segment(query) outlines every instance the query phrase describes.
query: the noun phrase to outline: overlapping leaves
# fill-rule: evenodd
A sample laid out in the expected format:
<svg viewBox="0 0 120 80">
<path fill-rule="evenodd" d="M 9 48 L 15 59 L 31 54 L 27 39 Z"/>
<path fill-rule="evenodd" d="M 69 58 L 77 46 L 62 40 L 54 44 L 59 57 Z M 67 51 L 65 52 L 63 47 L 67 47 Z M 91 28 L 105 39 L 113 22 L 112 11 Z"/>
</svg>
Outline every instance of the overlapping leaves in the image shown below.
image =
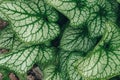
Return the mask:
<svg viewBox="0 0 120 80">
<path fill-rule="evenodd" d="M 9 21 L 9 28 L 0 31 L 0 48 L 10 49 L 10 52 L 0 55 L 0 67 L 6 67 L 19 73 L 24 73 L 28 71 L 35 63 L 41 64 L 45 64 L 45 68 L 43 70 L 44 80 L 84 80 L 84 78 L 89 80 L 94 79 L 107 79 L 120 73 L 120 59 L 119 55 L 120 51 L 120 29 L 116 25 L 110 23 L 115 23 L 116 19 L 116 14 L 115 9 L 117 10 L 118 5 L 116 1 L 110 0 L 29 0 L 31 1 L 24 0 L 20 0 L 8 1 L 2 1 L 0 8 L 0 17 L 4 19 Z M 55 11 L 58 11 L 68 18 L 70 20 L 70 24 L 67 24 L 66 30 L 61 30 L 61 34 L 58 37 L 59 32 L 59 27 L 57 23 L 59 23 L 58 19 L 58 13 Z M 61 38 L 60 47 L 58 41 L 57 48 L 55 43 L 54 48 L 46 46 L 46 42 L 51 44 L 51 40 L 57 37 Z M 102 39 L 97 41 L 96 37 L 100 37 L 102 34 Z M 64 26 L 60 26 L 61 29 Z M 59 51 L 54 51 L 57 49 Z"/>
<path fill-rule="evenodd" d="M 47 3 L 51 5 L 66 16 L 67 16 L 70 21 L 70 24 L 73 26 L 77 26 L 84 22 L 85 22 L 88 17 L 90 12 L 89 13 L 89 8 L 92 6 L 94 6 L 92 5 L 96 3 L 96 0 L 45 0 Z"/>
<path fill-rule="evenodd" d="M 77 80 L 85 80 L 83 79 L 82 78 L 82 77 L 79 73 L 77 68 L 75 68 L 73 64 L 80 58 L 81 58 L 80 54 L 76 52 L 66 51 L 61 51 L 61 57 L 60 55 L 61 65 L 60 63 L 62 74 L 64 75 L 62 75 L 64 79 L 65 80 L 74 80 L 72 79 Z"/>
<path fill-rule="evenodd" d="M 77 64 L 74 66 L 78 67 L 79 72 L 86 78 L 93 79 L 103 79 L 103 78 L 105 79 L 115 75 L 119 73 L 120 73 L 119 68 L 120 70 L 120 65 L 119 67 L 120 63 L 120 29 L 118 29 L 118 28 L 114 23 L 113 25 L 110 21 L 110 23 L 106 23 L 107 29 L 105 34 L 102 39 L 96 46 L 92 52 L 83 59 L 79 59 L 79 61 L 75 63 Z"/>
<path fill-rule="evenodd" d="M 58 60 L 57 58 L 58 61 L 60 58 L 60 62 L 56 61 L 52 61 L 54 62 L 50 64 L 52 65 L 47 66 L 43 71 L 44 75 L 44 80 L 74 80 L 72 79 L 77 80 L 83 80 L 81 76 L 77 70 L 79 69 L 75 68 L 74 67 L 73 63 L 77 61 L 80 57 L 80 54 L 74 52 L 62 51 L 64 50 L 60 51 L 60 55 Z"/>
<path fill-rule="evenodd" d="M 117 17 L 116 14 L 117 7 L 118 5 L 116 1 L 108 0 L 102 0 L 104 1 L 99 1 L 95 4 L 97 5 L 95 5 L 91 8 L 90 9 L 90 15 L 88 21 L 89 27 L 88 27 L 90 31 L 91 36 L 94 37 L 98 36 L 103 35 L 104 31 L 105 31 L 106 25 L 105 26 L 106 21 L 110 20 L 114 22 L 115 22 Z M 114 5 L 116 6 L 113 6 Z"/>
<path fill-rule="evenodd" d="M 51 48 L 48 48 L 44 46 L 38 45 L 35 46 L 25 47 L 15 50 L 14 50 L 8 54 L 6 55 L 1 55 L 0 58 L 0 64 L 1 64 L 0 66 L 4 66 L 10 68 L 12 70 L 16 71 L 20 73 L 24 73 L 32 67 L 34 63 L 39 62 L 43 63 L 47 62 L 53 58 L 52 53 L 53 55 L 53 52 Z"/>
</svg>

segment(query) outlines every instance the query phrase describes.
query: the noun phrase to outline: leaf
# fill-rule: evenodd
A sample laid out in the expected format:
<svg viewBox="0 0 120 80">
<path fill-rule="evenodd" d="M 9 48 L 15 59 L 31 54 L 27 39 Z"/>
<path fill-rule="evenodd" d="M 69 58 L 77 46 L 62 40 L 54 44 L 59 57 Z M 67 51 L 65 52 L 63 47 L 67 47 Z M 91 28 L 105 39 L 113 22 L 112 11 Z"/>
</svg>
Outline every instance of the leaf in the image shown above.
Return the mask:
<svg viewBox="0 0 120 80">
<path fill-rule="evenodd" d="M 8 74 L 9 76 L 9 70 L 3 68 L 1 69 L 0 70 L 0 79 L 3 80 L 9 80 Z"/>
<path fill-rule="evenodd" d="M 81 75 L 80 73 L 79 75 L 79 72 L 77 68 L 76 66 L 75 68 L 73 64 L 80 58 L 81 58 L 80 54 L 77 52 L 73 52 L 63 51 L 61 54 L 61 68 L 64 78 L 64 80 L 84 80 Z"/>
<path fill-rule="evenodd" d="M 99 80 L 102 79 L 107 79 L 117 75 L 119 73 L 120 73 L 120 46 L 120 30 L 116 25 L 111 22 L 106 22 L 107 29 L 105 34 L 101 40 L 96 46 L 93 51 L 90 52 L 87 56 L 82 59 L 80 59 L 73 65 L 78 67 L 78 71 L 86 78 L 90 80 L 93 79 L 91 80 L 96 79 L 94 80 L 99 79 Z"/>
<path fill-rule="evenodd" d="M 33 0 L 31 1 L 13 1 L 5 2 L 0 5 L 0 11 L 11 23 L 11 25 L 13 29 L 16 33 L 17 35 L 22 41 L 35 44 L 38 43 L 42 43 L 46 41 L 50 40 L 56 37 L 59 33 L 59 28 L 57 24 L 55 23 L 58 19 L 58 16 L 54 9 L 51 9 L 53 8 L 44 3 L 44 0 L 37 0 L 33 1 Z"/>
<path fill-rule="evenodd" d="M 89 6 L 90 8 L 93 4 L 94 3 L 97 1 L 93 0 L 45 0 L 46 2 L 55 8 L 67 17 L 70 21 L 70 25 L 73 26 L 78 26 L 84 22 L 86 21 L 86 20 L 89 16 Z"/>
<path fill-rule="evenodd" d="M 78 70 L 77 67 L 76 67 L 73 65 L 77 60 L 81 58 L 80 54 L 77 54 L 75 53 L 71 55 L 68 61 L 67 66 L 68 66 L 67 70 L 70 77 L 70 80 L 84 80 Z"/>
<path fill-rule="evenodd" d="M 71 52 L 63 51 L 61 51 L 60 56 L 60 64 L 62 76 L 63 76 L 64 80 L 69 80 L 70 79 L 69 76 L 67 69 L 68 66 L 67 65 L 69 58 L 71 54 Z"/>
<path fill-rule="evenodd" d="M 118 3 L 120 3 L 120 0 L 117 0 Z"/>
<path fill-rule="evenodd" d="M 20 39 L 16 38 L 15 33 L 9 28 L 7 28 L 3 30 L 0 32 L 0 48 L 4 48 L 12 50 L 15 49 L 23 47 L 21 46 L 27 46 L 25 44 L 18 40 Z"/>
<path fill-rule="evenodd" d="M 59 67 L 54 65 L 50 65 L 44 69 L 43 72 L 44 77 L 43 80 L 64 80 L 62 77 L 61 73 L 59 72 L 59 68 L 56 67 Z"/>
<path fill-rule="evenodd" d="M 62 36 L 60 47 L 65 50 L 70 51 L 80 51 L 87 52 L 89 50 L 95 45 L 96 41 L 93 37 L 92 39 L 88 30 L 88 27 L 90 27 L 86 24 L 84 24 L 82 25 L 81 26 L 76 28 L 70 27 L 66 28 L 65 32 L 63 34 L 63 38 Z"/>
<path fill-rule="evenodd" d="M 114 23 L 116 20 L 117 16 L 116 15 L 116 11 L 118 7 L 118 3 L 117 5 L 116 1 L 112 0 L 102 0 L 104 1 L 99 1 L 95 4 L 97 5 L 95 5 L 91 8 L 90 9 L 91 13 L 90 11 L 90 16 L 88 20 L 89 29 L 90 33 L 91 36 L 94 37 L 98 36 L 103 35 L 106 27 L 105 23 L 109 20 L 113 21 Z M 114 5 L 116 6 L 113 6 Z"/>
<path fill-rule="evenodd" d="M 24 47 L 17 50 L 15 50 L 10 53 L 6 55 L 1 55 L 0 58 L 0 64 L 1 64 L 0 66 L 4 66 L 10 69 L 10 70 L 14 70 L 15 72 L 23 74 L 29 70 L 33 65 L 35 62 L 41 61 L 41 63 L 44 63 L 48 61 L 52 58 L 53 58 L 52 53 L 53 55 L 53 52 L 51 48 L 48 48 L 44 46 L 40 46 L 39 44 L 39 46 L 35 45 L 37 46 Z"/>
<path fill-rule="evenodd" d="M 39 49 L 38 54 L 37 58 L 38 57 L 37 59 L 37 63 L 41 63 L 44 64 L 48 62 L 52 61 L 54 56 L 53 57 L 54 53 L 54 48 L 45 46 L 46 45 L 42 46 L 44 45 L 40 46 L 39 45 L 38 51 Z"/>
</svg>

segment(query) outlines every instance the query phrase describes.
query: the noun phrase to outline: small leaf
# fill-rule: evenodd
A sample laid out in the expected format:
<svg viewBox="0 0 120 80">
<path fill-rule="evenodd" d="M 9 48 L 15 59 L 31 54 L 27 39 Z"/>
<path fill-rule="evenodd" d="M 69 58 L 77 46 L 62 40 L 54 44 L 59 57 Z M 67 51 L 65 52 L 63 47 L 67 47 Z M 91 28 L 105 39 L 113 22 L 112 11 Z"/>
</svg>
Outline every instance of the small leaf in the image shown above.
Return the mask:
<svg viewBox="0 0 120 80">
<path fill-rule="evenodd" d="M 79 65 L 78 66 L 78 70 L 84 77 L 90 79 L 88 80 L 93 79 L 107 79 L 112 77 L 113 76 L 117 75 L 120 71 L 119 68 L 120 70 L 120 30 L 116 25 L 111 22 L 107 22 L 106 24 L 107 28 L 106 32 L 102 39 L 96 46 L 93 51 L 90 52 L 89 55 L 88 55 L 84 58 L 83 59 L 79 59 L 75 66 Z"/>
<path fill-rule="evenodd" d="M 58 67 L 54 65 L 50 65 L 44 69 L 43 72 L 44 77 L 43 80 L 64 80 L 62 77 L 62 75 L 57 68 Z"/>
<path fill-rule="evenodd" d="M 0 58 L 0 64 L 1 64 L 0 66 L 4 66 L 10 68 L 10 70 L 13 70 L 18 73 L 24 73 L 28 71 L 33 65 L 35 62 L 40 61 L 41 61 L 41 63 L 47 62 L 53 57 L 49 54 L 53 54 L 52 49 L 50 48 L 45 47 L 45 46 L 41 48 L 41 46 L 31 46 L 29 47 L 24 47 L 17 50 L 15 50 L 11 52 L 7 55 L 1 55 Z"/>
<path fill-rule="evenodd" d="M 39 46 L 38 50 L 39 48 L 38 54 L 37 58 L 38 56 L 37 60 L 37 63 L 41 63 L 44 64 L 51 61 L 52 59 L 53 61 L 54 48 L 45 46 L 41 45 L 43 46 Z"/>
<path fill-rule="evenodd" d="M 57 24 L 55 23 L 58 19 L 58 16 L 54 9 L 51 9 L 53 8 L 44 3 L 44 0 L 37 0 L 33 1 L 33 0 L 31 1 L 13 1 L 5 2 L 0 5 L 0 9 L 2 16 L 4 13 L 4 15 L 11 23 L 13 29 L 16 33 L 17 35 L 22 41 L 32 43 L 42 43 L 46 41 L 50 40 L 56 37 L 59 33 L 59 28 Z"/>
</svg>

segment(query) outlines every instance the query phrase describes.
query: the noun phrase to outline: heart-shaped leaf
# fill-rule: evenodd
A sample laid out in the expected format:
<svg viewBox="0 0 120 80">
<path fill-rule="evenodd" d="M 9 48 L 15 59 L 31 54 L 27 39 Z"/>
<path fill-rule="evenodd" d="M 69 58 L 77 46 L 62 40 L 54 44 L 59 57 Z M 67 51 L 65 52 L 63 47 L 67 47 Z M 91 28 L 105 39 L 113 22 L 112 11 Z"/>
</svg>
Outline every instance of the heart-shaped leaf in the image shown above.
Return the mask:
<svg viewBox="0 0 120 80">
<path fill-rule="evenodd" d="M 87 52 L 89 50 L 95 45 L 96 41 L 93 37 L 92 39 L 88 30 L 88 27 L 90 27 L 86 24 L 84 24 L 79 27 L 74 28 L 72 27 L 68 27 L 65 31 L 61 40 L 61 48 L 65 50 L 72 51 L 80 51 Z"/>
</svg>

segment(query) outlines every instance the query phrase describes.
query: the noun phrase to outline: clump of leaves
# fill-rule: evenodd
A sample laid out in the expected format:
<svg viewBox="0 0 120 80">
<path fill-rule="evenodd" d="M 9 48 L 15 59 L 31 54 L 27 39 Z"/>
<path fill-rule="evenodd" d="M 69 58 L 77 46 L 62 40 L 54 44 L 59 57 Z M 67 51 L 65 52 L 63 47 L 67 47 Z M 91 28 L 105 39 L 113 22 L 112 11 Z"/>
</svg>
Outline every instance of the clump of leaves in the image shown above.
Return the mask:
<svg viewBox="0 0 120 80">
<path fill-rule="evenodd" d="M 119 0 L 61 0 L 5 0 L 1 0 L 0 7 L 0 48 L 1 52 L 0 57 L 0 68 L 2 68 L 15 72 L 18 76 L 20 80 L 26 80 L 26 77 L 22 76 L 27 74 L 25 73 L 32 68 L 35 63 L 40 67 L 43 80 L 103 80 L 109 79 L 115 76 L 120 75 L 120 32 L 119 15 L 118 17 L 119 9 Z M 3 74 L 8 74 L 5 70 Z"/>
</svg>

